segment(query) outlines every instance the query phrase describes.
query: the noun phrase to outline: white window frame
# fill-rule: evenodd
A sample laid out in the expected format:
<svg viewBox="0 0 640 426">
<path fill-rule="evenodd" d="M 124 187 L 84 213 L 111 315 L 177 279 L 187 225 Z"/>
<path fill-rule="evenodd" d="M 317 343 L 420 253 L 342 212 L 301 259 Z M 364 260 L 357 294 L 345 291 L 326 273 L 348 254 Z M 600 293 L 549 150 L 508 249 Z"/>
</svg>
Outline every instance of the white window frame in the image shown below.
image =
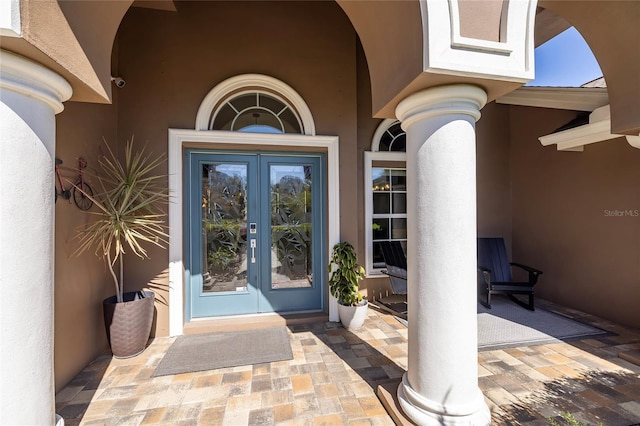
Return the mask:
<svg viewBox="0 0 640 426">
<path fill-rule="evenodd" d="M 364 151 L 364 177 L 365 199 L 365 241 L 366 269 L 367 277 L 377 277 L 384 276 L 381 271 L 384 268 L 375 268 L 373 264 L 373 228 L 370 226 L 374 218 L 373 211 L 372 171 L 374 162 L 381 161 L 406 162 L 406 153 L 402 152 L 384 152 Z M 377 146 L 379 139 L 379 135 L 372 144 L 372 148 Z M 392 125 L 396 120 L 390 120 Z M 389 127 L 388 124 L 385 129 Z M 396 167 L 400 169 L 403 167 Z"/>
</svg>

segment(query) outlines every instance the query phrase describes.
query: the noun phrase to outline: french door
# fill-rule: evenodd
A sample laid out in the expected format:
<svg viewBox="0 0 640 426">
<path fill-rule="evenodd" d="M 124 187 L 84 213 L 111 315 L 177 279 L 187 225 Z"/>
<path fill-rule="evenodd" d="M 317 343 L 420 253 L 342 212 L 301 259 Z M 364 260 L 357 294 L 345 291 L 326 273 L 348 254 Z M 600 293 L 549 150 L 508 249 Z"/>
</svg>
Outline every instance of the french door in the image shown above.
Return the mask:
<svg viewBox="0 0 640 426">
<path fill-rule="evenodd" d="M 187 313 L 189 318 L 273 312 L 312 311 L 325 310 L 326 254 L 325 200 L 326 180 L 324 155 L 319 153 L 219 152 L 189 150 L 186 154 L 187 233 Z"/>
</svg>

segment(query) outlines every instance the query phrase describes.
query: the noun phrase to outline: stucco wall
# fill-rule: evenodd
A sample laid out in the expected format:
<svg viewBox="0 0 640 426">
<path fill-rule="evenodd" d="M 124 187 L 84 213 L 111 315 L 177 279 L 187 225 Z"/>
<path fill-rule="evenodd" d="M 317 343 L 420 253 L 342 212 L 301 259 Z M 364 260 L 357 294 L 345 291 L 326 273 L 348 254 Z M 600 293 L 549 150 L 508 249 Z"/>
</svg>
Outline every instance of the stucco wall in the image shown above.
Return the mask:
<svg viewBox="0 0 640 426">
<path fill-rule="evenodd" d="M 92 360 L 108 348 L 104 326 L 101 300 L 115 293 L 112 282 L 107 274 L 104 263 L 95 256 L 92 249 L 79 256 L 75 256 L 77 228 L 89 222 L 89 214 L 78 209 L 75 204 L 59 197 L 55 207 L 55 376 L 56 391 L 60 389 Z M 95 168 L 100 145 L 103 137 L 109 142 L 116 139 L 116 111 L 114 106 L 66 102 L 64 111 L 56 117 L 56 156 L 64 161 L 62 175 L 74 181 L 77 174 L 72 169 L 78 167 L 78 157 L 82 156 L 87 160 L 89 168 Z M 88 176 L 88 181 L 96 191 L 96 183 Z"/>
<path fill-rule="evenodd" d="M 340 7 L 331 2 L 258 2 L 240 4 L 232 2 L 178 2 L 174 12 L 132 8 L 124 18 L 118 34 L 118 72 L 128 83 L 120 92 L 118 113 L 119 133 L 123 138 L 133 134 L 141 143 L 148 140 L 151 150 L 166 151 L 168 128 L 193 129 L 197 110 L 203 98 L 217 84 L 230 77 L 246 73 L 258 73 L 272 76 L 292 86 L 307 103 L 314 117 L 317 135 L 338 135 L 340 139 L 340 178 L 343 183 L 340 198 L 342 239 L 357 241 L 357 217 L 350 212 L 357 211 L 357 186 L 348 183 L 356 182 L 356 34 Z M 155 248 L 150 251 L 151 260 L 143 262 L 131 258 L 125 268 L 131 286 L 142 286 L 153 280 L 160 300 L 167 301 L 167 253 Z M 158 311 L 156 335 L 166 335 L 168 331 L 168 308 L 160 301 L 156 306 Z M 331 22 L 331 31 L 327 30 L 326 22 Z"/>
<path fill-rule="evenodd" d="M 477 201 L 477 232 L 479 237 L 503 237 L 508 245 L 510 245 L 512 221 L 510 208 L 511 202 L 510 165 L 510 149 L 509 140 L 510 134 L 509 123 L 509 111 L 508 107 L 493 102 L 486 105 L 481 111 L 482 115 L 476 125 Z"/>
<path fill-rule="evenodd" d="M 640 327 L 638 304 L 640 297 L 640 171 L 640 152 L 621 139 L 586 146 L 584 152 L 558 152 L 554 146 L 542 147 L 536 138 L 549 133 L 575 116 L 569 112 L 511 106 L 511 171 L 513 198 L 513 259 L 539 268 L 545 272 L 540 279 L 537 293 L 541 297 L 631 326 Z"/>
</svg>

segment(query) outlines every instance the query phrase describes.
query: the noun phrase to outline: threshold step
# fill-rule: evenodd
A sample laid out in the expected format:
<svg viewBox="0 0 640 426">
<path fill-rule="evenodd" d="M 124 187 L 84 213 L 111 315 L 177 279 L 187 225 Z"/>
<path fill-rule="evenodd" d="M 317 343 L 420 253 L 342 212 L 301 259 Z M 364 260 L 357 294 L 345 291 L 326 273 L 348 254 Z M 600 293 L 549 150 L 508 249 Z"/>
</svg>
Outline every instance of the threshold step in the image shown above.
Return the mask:
<svg viewBox="0 0 640 426">
<path fill-rule="evenodd" d="M 328 315 L 324 313 L 279 314 L 264 314 L 222 317 L 199 320 L 194 320 L 184 325 L 184 334 L 195 334 L 230 331 L 238 331 L 305 324 L 308 324 L 328 321 Z"/>
</svg>

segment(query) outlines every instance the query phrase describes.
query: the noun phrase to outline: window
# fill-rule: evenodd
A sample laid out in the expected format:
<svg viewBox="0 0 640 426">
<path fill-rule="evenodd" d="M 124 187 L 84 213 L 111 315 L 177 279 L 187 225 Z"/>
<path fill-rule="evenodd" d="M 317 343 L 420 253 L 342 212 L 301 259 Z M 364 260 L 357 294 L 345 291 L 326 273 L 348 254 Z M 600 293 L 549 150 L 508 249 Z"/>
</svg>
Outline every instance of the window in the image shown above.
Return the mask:
<svg viewBox="0 0 640 426">
<path fill-rule="evenodd" d="M 242 93 L 227 100 L 216 110 L 211 126 L 211 130 L 222 130 L 261 133 L 285 133 L 302 134 L 302 124 L 294 110 L 282 100 L 275 96 L 264 92 L 255 91 Z"/>
<path fill-rule="evenodd" d="M 366 267 L 368 275 L 380 275 L 384 265 L 384 260 L 380 248 L 380 241 L 400 241 L 406 251 L 407 227 L 407 202 L 406 179 L 406 136 L 398 120 L 384 120 L 376 130 L 372 143 L 372 150 L 365 152 L 365 174 L 366 256 Z"/>
</svg>

